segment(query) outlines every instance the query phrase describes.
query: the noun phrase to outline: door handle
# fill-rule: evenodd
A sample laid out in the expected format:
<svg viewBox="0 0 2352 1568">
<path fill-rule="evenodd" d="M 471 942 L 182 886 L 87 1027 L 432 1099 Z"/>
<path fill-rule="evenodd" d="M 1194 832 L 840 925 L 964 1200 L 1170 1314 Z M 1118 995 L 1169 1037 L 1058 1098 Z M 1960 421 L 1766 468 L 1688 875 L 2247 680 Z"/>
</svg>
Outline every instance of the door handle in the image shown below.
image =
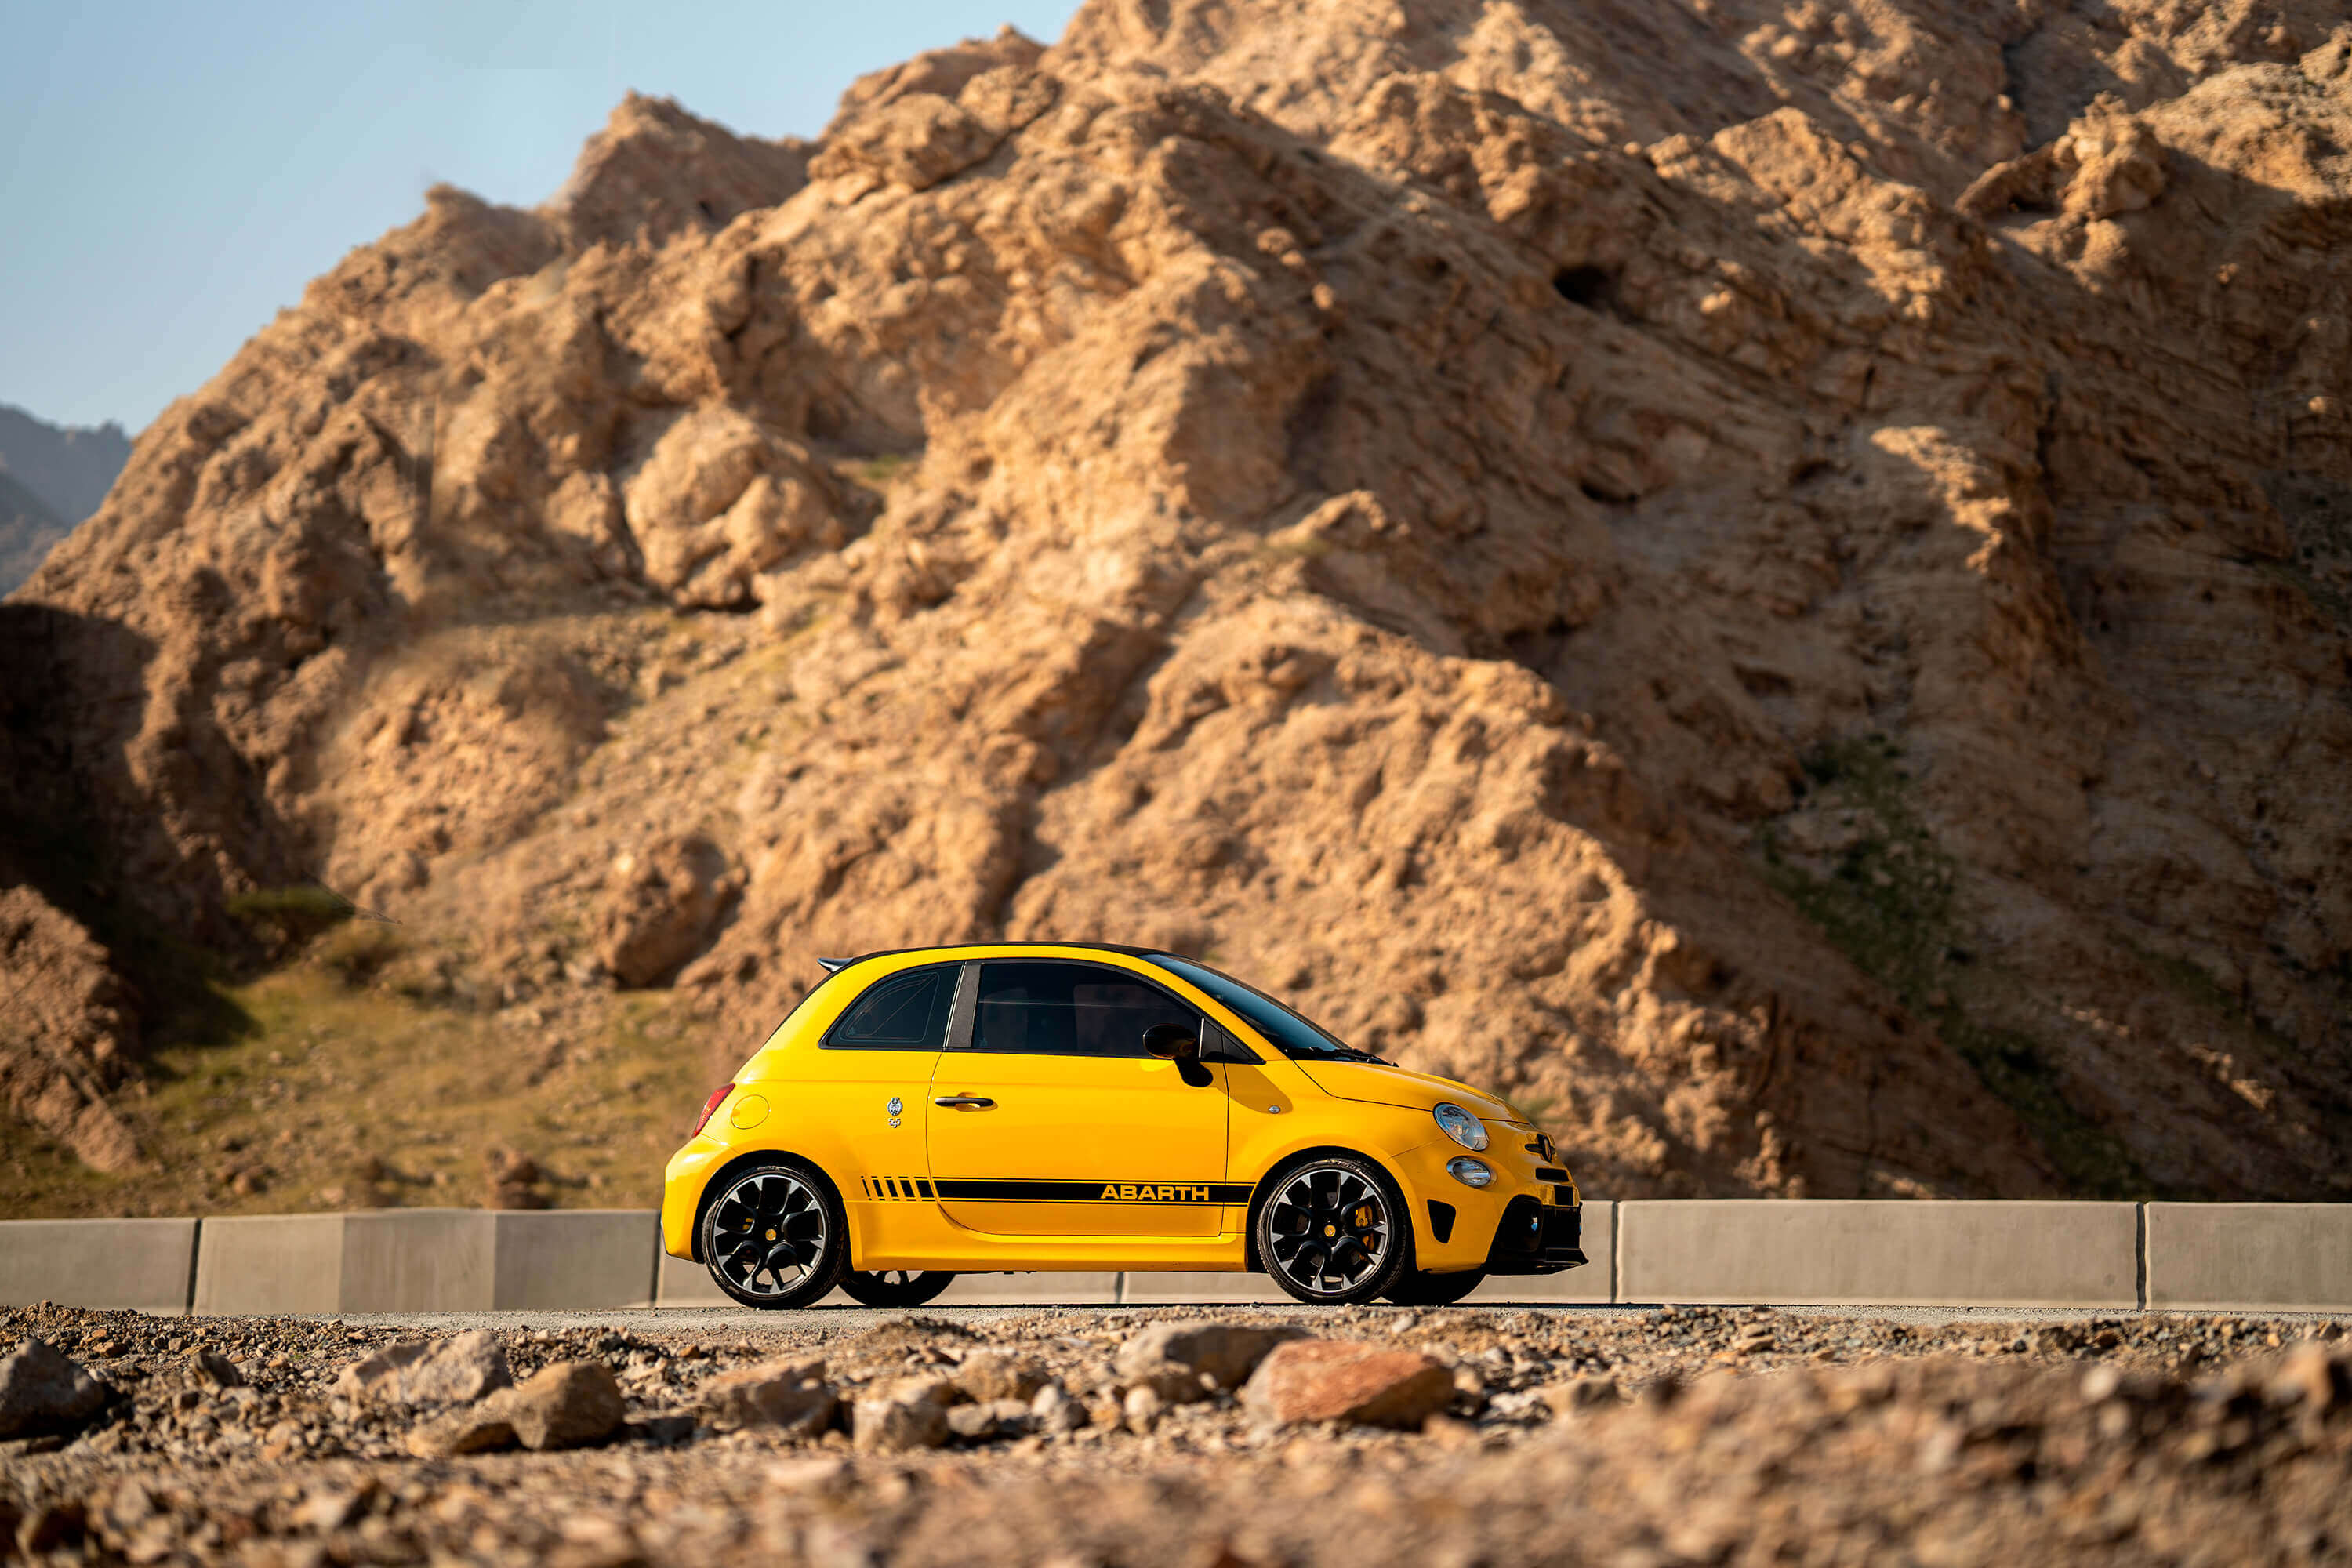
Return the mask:
<svg viewBox="0 0 2352 1568">
<path fill-rule="evenodd" d="M 939 1107 L 963 1110 L 986 1110 L 994 1108 L 995 1101 L 989 1098 L 960 1094 L 934 1099 L 934 1104 Z"/>
</svg>

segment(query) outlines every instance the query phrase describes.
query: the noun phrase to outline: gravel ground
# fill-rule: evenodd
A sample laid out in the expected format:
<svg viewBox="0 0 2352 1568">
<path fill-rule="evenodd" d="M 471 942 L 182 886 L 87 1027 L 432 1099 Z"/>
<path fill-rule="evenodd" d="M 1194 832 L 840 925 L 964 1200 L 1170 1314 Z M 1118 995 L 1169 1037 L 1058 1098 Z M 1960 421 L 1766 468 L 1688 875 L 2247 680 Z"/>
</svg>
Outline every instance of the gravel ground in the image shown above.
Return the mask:
<svg viewBox="0 0 2352 1568">
<path fill-rule="evenodd" d="M 1588 1563 L 1635 1568 L 1689 1563 L 2352 1563 L 2352 1324 L 2329 1319 L 1673 1309 L 1220 1310 L 1101 1307 L 927 1311 L 522 1313 L 412 1319 L 164 1319 L 58 1309 L 0 1310 L 0 1430 L 21 1421 L 37 1338 L 104 1382 L 102 1409 L 0 1444 L 0 1541 L 57 1562 L 363 1563 L 546 1561 L 580 1568 L 675 1563 L 1169 1564 Z M 359 1359 L 420 1337 L 497 1364 L 524 1386 L 470 1401 L 373 1394 L 343 1372 Z M 604 1425 L 529 1449 L 446 1454 L 436 1442 L 512 1443 L 521 1407 L 563 1381 L 618 1389 Z M 1341 1373 L 1266 1342 L 1285 1330 L 1370 1345 Z M 1313 1398 L 1334 1395 L 1404 1430 L 1314 1416 Z"/>
</svg>

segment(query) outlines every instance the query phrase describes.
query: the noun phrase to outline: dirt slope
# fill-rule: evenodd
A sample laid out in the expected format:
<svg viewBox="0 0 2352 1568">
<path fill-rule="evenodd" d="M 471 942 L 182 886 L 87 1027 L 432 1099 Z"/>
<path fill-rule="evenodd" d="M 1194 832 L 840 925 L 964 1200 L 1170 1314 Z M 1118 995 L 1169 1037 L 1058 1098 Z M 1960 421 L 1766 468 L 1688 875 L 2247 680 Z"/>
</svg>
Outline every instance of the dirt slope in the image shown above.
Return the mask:
<svg viewBox="0 0 2352 1568">
<path fill-rule="evenodd" d="M 404 922 L 400 984 L 436 1006 L 493 1008 L 610 985 L 677 987 L 702 1014 L 719 1073 L 815 978 L 813 955 L 1004 932 L 1166 942 L 1258 977 L 1361 1044 L 1522 1097 L 1602 1193 L 2339 1194 L 2352 1185 L 2352 896 L 2338 875 L 2351 832 L 2352 447 L 2346 443 L 2352 44 L 2331 5 L 1685 4 L 1097 2 L 1049 51 L 1008 33 L 866 79 L 816 144 L 758 142 L 633 97 L 549 207 L 520 213 L 437 190 L 419 220 L 354 253 L 144 437 L 110 500 L 0 613 L 58 673 L 17 731 L 63 755 L 89 875 L 34 868 L 23 893 L 66 920 L 262 958 L 252 895 L 315 879 Z M 80 1047 L 35 1018 L 12 1050 L 64 1061 Z"/>
</svg>

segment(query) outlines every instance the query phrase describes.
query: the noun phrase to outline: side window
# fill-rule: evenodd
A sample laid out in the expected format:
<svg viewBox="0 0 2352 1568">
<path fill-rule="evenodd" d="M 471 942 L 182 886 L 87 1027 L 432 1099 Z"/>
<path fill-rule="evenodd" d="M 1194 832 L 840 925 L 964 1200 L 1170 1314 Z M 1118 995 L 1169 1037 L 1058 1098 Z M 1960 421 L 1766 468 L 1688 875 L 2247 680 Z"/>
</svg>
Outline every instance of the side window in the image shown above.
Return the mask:
<svg viewBox="0 0 2352 1568">
<path fill-rule="evenodd" d="M 847 1009 L 824 1038 L 824 1048 L 937 1050 L 943 1045 L 958 968 L 948 964 L 896 975 L 875 984 Z"/>
<path fill-rule="evenodd" d="M 990 962 L 982 965 L 971 1049 L 1006 1053 L 1144 1058 L 1142 1035 L 1155 1025 L 1173 1023 L 1197 1031 L 1201 1016 L 1156 987 L 1107 967 L 1047 961 Z"/>
</svg>

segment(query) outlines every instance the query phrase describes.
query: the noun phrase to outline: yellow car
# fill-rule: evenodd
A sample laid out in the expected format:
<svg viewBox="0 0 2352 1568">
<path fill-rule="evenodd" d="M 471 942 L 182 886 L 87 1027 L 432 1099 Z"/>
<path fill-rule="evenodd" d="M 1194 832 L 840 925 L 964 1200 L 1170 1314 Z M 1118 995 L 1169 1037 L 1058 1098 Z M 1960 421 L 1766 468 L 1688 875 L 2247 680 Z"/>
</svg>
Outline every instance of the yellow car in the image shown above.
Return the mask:
<svg viewBox="0 0 2352 1568">
<path fill-rule="evenodd" d="M 1543 1274 L 1581 1264 L 1580 1193 L 1546 1136 L 1501 1099 L 1354 1050 L 1278 1001 L 1197 961 L 1151 950 L 1092 943 L 996 943 L 886 952 L 824 963 L 830 973 L 706 1107 L 693 1134 L 667 1163 L 662 1223 L 667 1252 L 702 1262 L 729 1297 L 759 1308 L 811 1304 L 838 1285 L 867 1304 L 912 1306 L 935 1297 L 959 1271 L 1264 1271 L 1301 1302 L 1438 1305 L 1460 1300 L 1490 1274 Z"/>
</svg>

